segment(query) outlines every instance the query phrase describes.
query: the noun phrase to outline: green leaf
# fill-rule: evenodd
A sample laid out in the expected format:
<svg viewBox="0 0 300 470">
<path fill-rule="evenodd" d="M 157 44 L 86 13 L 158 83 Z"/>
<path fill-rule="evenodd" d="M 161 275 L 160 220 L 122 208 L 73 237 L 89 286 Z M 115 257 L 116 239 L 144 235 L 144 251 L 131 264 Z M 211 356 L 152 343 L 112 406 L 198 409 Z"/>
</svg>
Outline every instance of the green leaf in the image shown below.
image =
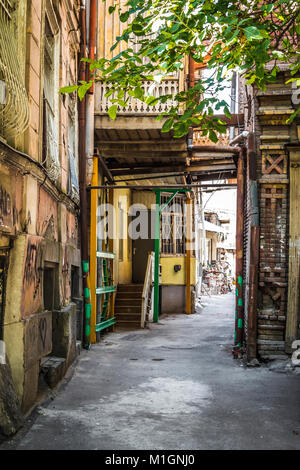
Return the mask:
<svg viewBox="0 0 300 470">
<path fill-rule="evenodd" d="M 174 119 L 172 118 L 170 118 L 166 120 L 163 125 L 161 131 L 164 132 L 169 132 L 171 129 L 173 125 Z"/>
<path fill-rule="evenodd" d="M 70 85 L 72 86 L 68 86 L 62 87 L 59 91 L 59 93 L 63 94 L 64 93 L 71 93 L 78 90 L 79 86 L 77 85 Z"/>
<path fill-rule="evenodd" d="M 300 114 L 300 108 L 298 108 L 289 118 L 286 122 L 287 124 L 291 124 L 294 120 L 297 115 Z"/>
<path fill-rule="evenodd" d="M 254 26 L 250 26 L 245 28 L 244 29 L 246 37 L 248 40 L 257 39 L 263 39 L 264 36 L 263 36 L 258 28 Z"/>
<path fill-rule="evenodd" d="M 91 81 L 87 83 L 85 83 L 78 88 L 78 96 L 81 102 L 84 97 L 86 93 L 91 87 L 93 84 L 93 82 Z"/>
<path fill-rule="evenodd" d="M 218 141 L 219 140 L 217 135 L 216 134 L 213 130 L 209 130 L 209 138 L 212 142 L 217 143 Z"/>
<path fill-rule="evenodd" d="M 226 117 L 230 119 L 232 116 L 228 108 L 226 107 L 224 107 L 224 113 Z"/>
<path fill-rule="evenodd" d="M 138 99 L 140 99 L 144 96 L 144 92 L 142 88 L 139 86 L 138 86 L 133 90 L 134 94 L 134 97 Z"/>
<path fill-rule="evenodd" d="M 117 105 L 114 105 L 110 106 L 108 110 L 108 114 L 110 118 L 110 119 L 115 120 L 117 113 L 118 107 Z"/>
<path fill-rule="evenodd" d="M 144 35 L 144 31 L 143 27 L 140 23 L 136 22 L 133 22 L 132 25 L 132 29 L 133 33 L 137 36 L 141 36 Z"/>
<path fill-rule="evenodd" d="M 252 75 L 252 76 L 246 83 L 246 85 L 250 85 L 254 83 L 256 79 L 256 75 Z"/>
<path fill-rule="evenodd" d="M 159 102 L 160 100 L 160 98 L 158 97 L 151 97 L 153 96 L 149 97 L 146 100 L 146 104 L 150 105 L 148 106 L 153 106 Z"/>
<path fill-rule="evenodd" d="M 182 122 L 178 122 L 173 126 L 174 128 L 174 137 L 176 138 L 180 138 L 187 134 L 189 130 L 189 124 L 187 123 Z"/>
<path fill-rule="evenodd" d="M 130 15 L 130 13 L 131 12 L 127 11 L 121 14 L 120 15 L 119 17 L 121 22 L 123 22 L 123 23 L 127 21 Z"/>
<path fill-rule="evenodd" d="M 112 14 L 116 9 L 116 5 L 114 6 L 109 6 L 109 10 L 108 8 L 109 14 Z"/>
</svg>

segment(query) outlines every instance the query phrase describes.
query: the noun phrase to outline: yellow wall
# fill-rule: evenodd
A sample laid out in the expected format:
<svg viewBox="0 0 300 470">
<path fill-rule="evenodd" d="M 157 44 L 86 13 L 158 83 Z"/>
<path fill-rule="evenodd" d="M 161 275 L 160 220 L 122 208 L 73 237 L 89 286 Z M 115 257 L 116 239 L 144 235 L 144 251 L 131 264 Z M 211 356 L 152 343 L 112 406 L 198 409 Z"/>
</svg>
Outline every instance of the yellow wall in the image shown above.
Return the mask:
<svg viewBox="0 0 300 470">
<path fill-rule="evenodd" d="M 154 191 L 133 191 L 132 198 L 132 203 L 135 204 L 143 204 L 149 211 L 151 208 L 151 206 L 156 204 L 156 197 Z"/>
<path fill-rule="evenodd" d="M 216 232 L 207 231 L 205 232 L 206 238 L 206 245 L 210 239 L 211 243 L 211 253 L 206 252 L 207 256 L 207 259 L 209 263 L 217 259 L 217 236 Z M 199 230 L 199 243 L 202 255 L 202 260 L 203 258 L 203 249 L 202 245 L 203 241 L 202 234 L 202 230 Z M 207 249 L 207 244 L 206 247 Z"/>
<path fill-rule="evenodd" d="M 4 339 L 6 346 L 6 351 L 10 364 L 12 370 L 12 374 L 18 397 L 21 401 L 23 393 L 24 369 L 24 351 L 23 328 L 23 323 L 21 319 L 22 280 L 22 275 L 25 252 L 26 236 L 22 235 L 17 238 L 14 242 L 14 247 L 11 251 L 7 282 L 4 327 Z"/>
<path fill-rule="evenodd" d="M 164 285 L 185 285 L 185 256 L 164 256 L 160 258 L 161 270 L 161 283 Z M 196 258 L 192 256 L 191 261 L 191 285 L 196 285 Z M 176 272 L 174 270 L 174 266 L 178 264 L 182 266 L 180 271 Z"/>
<path fill-rule="evenodd" d="M 114 264 L 114 281 L 115 285 L 122 284 L 131 283 L 132 279 L 132 246 L 129 250 L 129 245 L 132 241 L 128 239 L 128 215 L 129 208 L 131 204 L 131 191 L 126 189 L 114 190 L 114 204 L 116 216 L 116 234 L 114 242 L 114 251 L 115 255 Z M 119 207 L 118 205 L 121 201 L 123 212 L 124 210 L 123 217 L 124 215 L 123 226 L 124 232 L 127 236 L 123 241 L 123 261 L 119 261 L 119 238 L 120 220 Z"/>
</svg>

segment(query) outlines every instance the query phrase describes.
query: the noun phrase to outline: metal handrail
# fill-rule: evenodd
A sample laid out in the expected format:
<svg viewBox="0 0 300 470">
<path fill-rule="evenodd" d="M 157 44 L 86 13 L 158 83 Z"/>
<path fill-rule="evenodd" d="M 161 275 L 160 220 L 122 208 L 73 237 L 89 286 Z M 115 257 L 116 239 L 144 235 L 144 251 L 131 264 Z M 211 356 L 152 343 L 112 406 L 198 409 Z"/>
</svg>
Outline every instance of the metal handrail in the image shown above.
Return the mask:
<svg viewBox="0 0 300 470">
<path fill-rule="evenodd" d="M 147 309 L 149 298 L 149 292 L 153 282 L 153 266 L 154 252 L 152 252 L 148 254 L 147 266 L 144 283 L 142 297 L 141 319 L 141 328 L 144 328 L 146 319 Z"/>
</svg>

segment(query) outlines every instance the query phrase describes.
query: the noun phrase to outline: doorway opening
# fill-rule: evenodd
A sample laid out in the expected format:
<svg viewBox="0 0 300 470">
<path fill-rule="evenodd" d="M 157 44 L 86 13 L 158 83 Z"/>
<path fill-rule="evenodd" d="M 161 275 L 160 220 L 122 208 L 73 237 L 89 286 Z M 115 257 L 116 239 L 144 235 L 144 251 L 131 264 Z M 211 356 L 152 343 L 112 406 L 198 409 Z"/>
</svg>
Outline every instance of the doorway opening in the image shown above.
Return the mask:
<svg viewBox="0 0 300 470">
<path fill-rule="evenodd" d="M 204 192 L 202 193 L 201 202 L 197 216 L 199 246 L 198 245 L 199 275 L 198 298 L 204 298 L 208 296 L 221 295 L 233 292 L 235 281 L 236 249 L 236 203 L 237 193 L 236 189 L 227 189 L 229 190 Z"/>
</svg>

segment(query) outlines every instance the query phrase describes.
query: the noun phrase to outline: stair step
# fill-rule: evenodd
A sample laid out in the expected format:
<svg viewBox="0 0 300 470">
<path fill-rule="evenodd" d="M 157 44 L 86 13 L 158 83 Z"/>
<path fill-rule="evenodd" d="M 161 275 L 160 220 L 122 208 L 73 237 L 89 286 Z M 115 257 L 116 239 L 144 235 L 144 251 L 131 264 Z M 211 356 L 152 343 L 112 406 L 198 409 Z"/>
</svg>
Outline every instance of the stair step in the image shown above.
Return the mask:
<svg viewBox="0 0 300 470">
<path fill-rule="evenodd" d="M 115 308 L 115 313 L 134 313 L 141 314 L 141 307 L 137 306 L 130 305 L 124 306 L 116 305 Z"/>
<path fill-rule="evenodd" d="M 121 300 L 132 299 L 141 299 L 142 297 L 142 292 L 121 292 L 117 291 L 117 299 L 123 299 Z"/>
<path fill-rule="evenodd" d="M 142 299 L 137 299 L 135 298 L 131 299 L 129 298 L 121 299 L 117 296 L 116 302 L 115 305 L 118 306 L 122 307 L 123 306 L 137 306 L 141 307 L 142 303 Z"/>
<path fill-rule="evenodd" d="M 141 320 L 141 315 L 134 314 L 128 313 L 118 313 L 120 314 L 115 314 L 116 321 L 133 321 L 140 322 Z"/>
<path fill-rule="evenodd" d="M 131 284 L 127 285 L 119 284 L 117 289 L 119 293 L 120 292 L 142 292 L 143 290 L 143 285 L 137 284 Z"/>
<path fill-rule="evenodd" d="M 140 328 L 141 326 L 141 322 L 139 321 L 121 320 L 117 320 L 116 325 L 121 327 L 130 328 Z"/>
<path fill-rule="evenodd" d="M 261 324 L 258 324 L 258 329 L 261 330 L 265 329 L 266 330 L 276 330 L 280 331 L 285 329 L 285 327 L 280 325 Z"/>
</svg>

